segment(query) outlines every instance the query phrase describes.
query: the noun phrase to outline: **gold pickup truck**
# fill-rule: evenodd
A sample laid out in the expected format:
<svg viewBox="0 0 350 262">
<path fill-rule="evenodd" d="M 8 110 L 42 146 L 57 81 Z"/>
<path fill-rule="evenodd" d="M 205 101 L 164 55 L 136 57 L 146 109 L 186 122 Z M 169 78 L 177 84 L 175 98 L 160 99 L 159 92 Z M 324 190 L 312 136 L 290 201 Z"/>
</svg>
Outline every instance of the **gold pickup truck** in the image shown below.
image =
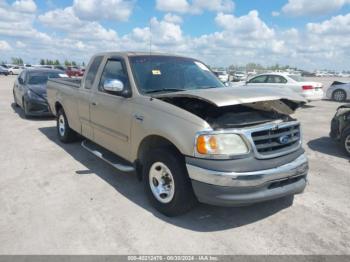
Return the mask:
<svg viewBox="0 0 350 262">
<path fill-rule="evenodd" d="M 74 141 L 78 134 L 86 139 L 82 143 L 83 147 L 123 172 L 135 172 L 143 182 L 146 194 L 154 207 L 167 216 L 174 216 L 189 211 L 198 202 L 224 206 L 240 206 L 301 193 L 307 184 L 308 162 L 302 147 L 300 123 L 291 116 L 298 107 L 305 103 L 304 99 L 288 90 L 263 87 L 246 88 L 242 87 L 225 87 L 205 64 L 195 59 L 171 55 L 127 52 L 99 53 L 92 58 L 82 79 L 51 79 L 48 83 L 47 92 L 50 109 L 57 117 L 57 133 L 60 140 L 65 143 Z"/>
</svg>

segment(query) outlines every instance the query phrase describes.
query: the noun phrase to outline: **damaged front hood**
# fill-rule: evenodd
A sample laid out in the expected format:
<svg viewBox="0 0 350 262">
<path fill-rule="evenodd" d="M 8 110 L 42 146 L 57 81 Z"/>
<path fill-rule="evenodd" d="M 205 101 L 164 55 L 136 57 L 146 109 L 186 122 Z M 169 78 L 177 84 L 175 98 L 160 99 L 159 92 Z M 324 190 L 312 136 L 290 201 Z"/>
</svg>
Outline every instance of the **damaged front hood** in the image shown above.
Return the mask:
<svg viewBox="0 0 350 262">
<path fill-rule="evenodd" d="M 285 114 L 291 114 L 299 107 L 305 104 L 306 100 L 302 97 L 288 89 L 281 89 L 265 87 L 251 87 L 247 88 L 241 87 L 237 88 L 233 87 L 232 88 L 226 87 L 224 88 L 200 89 L 155 95 L 154 98 L 181 98 L 181 97 L 197 99 L 205 101 L 219 107 L 238 105 L 244 105 L 255 109 L 267 111 L 273 111 Z"/>
</svg>

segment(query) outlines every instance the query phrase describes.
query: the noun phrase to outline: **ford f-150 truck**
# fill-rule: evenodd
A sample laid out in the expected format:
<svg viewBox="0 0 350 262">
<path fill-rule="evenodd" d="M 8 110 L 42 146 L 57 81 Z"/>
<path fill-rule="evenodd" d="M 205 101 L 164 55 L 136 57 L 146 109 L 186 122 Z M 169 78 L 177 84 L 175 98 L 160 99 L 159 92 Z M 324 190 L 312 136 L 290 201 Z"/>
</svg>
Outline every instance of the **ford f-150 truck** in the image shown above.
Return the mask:
<svg viewBox="0 0 350 262">
<path fill-rule="evenodd" d="M 128 52 L 113 52 L 94 55 L 89 63 L 83 79 L 50 79 L 47 88 L 49 107 L 57 117 L 57 136 L 63 143 L 75 141 L 78 134 L 86 139 L 82 143 L 83 147 L 123 172 L 135 172 L 143 182 L 146 194 L 154 207 L 167 216 L 175 216 L 188 211 L 198 202 L 224 206 L 240 206 L 302 193 L 306 185 L 308 169 L 308 162 L 302 147 L 300 123 L 292 116 L 294 111 L 306 101 L 296 94 L 283 89 L 279 90 L 262 87 L 247 89 L 227 87 L 217 78 L 205 64 L 195 59 L 171 55 Z"/>
</svg>

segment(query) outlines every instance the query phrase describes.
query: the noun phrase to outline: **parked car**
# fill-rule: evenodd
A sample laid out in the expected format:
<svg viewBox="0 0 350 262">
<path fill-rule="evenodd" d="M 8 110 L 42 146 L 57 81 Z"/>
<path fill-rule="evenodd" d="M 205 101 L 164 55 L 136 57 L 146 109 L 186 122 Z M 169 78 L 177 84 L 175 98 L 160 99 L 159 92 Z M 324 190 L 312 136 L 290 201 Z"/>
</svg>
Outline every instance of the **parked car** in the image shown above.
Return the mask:
<svg viewBox="0 0 350 262">
<path fill-rule="evenodd" d="M 23 71 L 23 67 L 21 66 L 12 66 L 14 67 L 10 67 L 8 70 L 9 74 L 14 75 L 18 75 Z"/>
<path fill-rule="evenodd" d="M 237 82 L 242 81 L 246 81 L 247 79 L 247 74 L 245 72 L 241 71 L 236 71 L 233 75 L 233 81 Z"/>
<path fill-rule="evenodd" d="M 72 66 L 68 66 L 66 70 L 66 74 L 70 77 L 82 77 L 84 75 L 85 69 L 83 69 L 78 67 Z"/>
<path fill-rule="evenodd" d="M 225 83 L 229 81 L 229 76 L 227 72 L 225 71 L 214 71 L 214 74 L 219 78 L 221 82 Z"/>
<path fill-rule="evenodd" d="M 334 101 L 343 102 L 350 98 L 350 83 L 345 83 L 337 81 L 334 81 L 331 86 L 327 89 L 326 96 L 326 98 L 334 100 Z"/>
<path fill-rule="evenodd" d="M 40 68 L 56 69 L 58 70 L 65 71 L 67 70 L 67 68 L 61 65 L 40 65 Z"/>
<path fill-rule="evenodd" d="M 303 97 L 308 101 L 320 100 L 324 97 L 323 87 L 322 83 L 305 81 L 302 77 L 296 75 L 292 75 L 283 73 L 266 73 L 255 76 L 245 83 L 246 86 L 275 87 L 284 89 L 287 88 L 295 92 Z"/>
<path fill-rule="evenodd" d="M 350 104 L 346 104 L 339 107 L 331 123 L 331 129 L 330 136 L 337 141 L 339 141 L 345 152 L 350 156 Z"/>
<path fill-rule="evenodd" d="M 302 148 L 300 123 L 289 115 L 306 102 L 303 98 L 292 92 L 274 88 L 228 88 L 200 61 L 185 57 L 144 53 L 112 52 L 95 55 L 91 60 L 83 79 L 50 79 L 48 83 L 48 99 L 51 110 L 57 117 L 57 133 L 59 140 L 65 143 L 74 141 L 78 133 L 87 139 L 82 146 L 118 169 L 125 172 L 136 172 L 143 182 L 146 193 L 153 206 L 158 210 L 168 216 L 175 216 L 190 210 L 198 200 L 204 203 L 226 206 L 245 205 L 300 193 L 305 189 L 308 170 L 308 161 Z"/>
<path fill-rule="evenodd" d="M 5 76 L 9 75 L 9 72 L 7 68 L 2 66 L 0 66 L 0 75 L 5 75 Z"/>
<path fill-rule="evenodd" d="M 15 81 L 13 89 L 14 104 L 21 107 L 24 111 L 25 117 L 34 116 L 47 116 L 52 115 L 48 107 L 47 98 L 46 87 L 48 79 L 54 78 L 67 77 L 63 71 L 57 70 L 32 68 L 34 69 L 26 69 L 22 71 Z"/>
</svg>

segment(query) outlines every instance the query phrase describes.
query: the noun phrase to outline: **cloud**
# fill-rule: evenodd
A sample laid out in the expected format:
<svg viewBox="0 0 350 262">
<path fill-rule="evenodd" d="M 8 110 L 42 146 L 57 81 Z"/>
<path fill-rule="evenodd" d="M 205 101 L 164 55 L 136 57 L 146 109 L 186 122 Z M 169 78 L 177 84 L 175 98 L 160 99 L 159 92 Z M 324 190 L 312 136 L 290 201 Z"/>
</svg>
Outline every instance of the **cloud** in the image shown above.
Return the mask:
<svg viewBox="0 0 350 262">
<path fill-rule="evenodd" d="M 34 1 L 32 0 L 16 0 L 12 5 L 12 6 L 16 11 L 28 13 L 35 13 L 37 7 Z"/>
<path fill-rule="evenodd" d="M 268 39 L 274 36 L 274 30 L 268 27 L 259 17 L 258 11 L 254 10 L 248 13 L 247 15 L 239 17 L 235 17 L 234 15 L 220 13 L 216 16 L 215 20 L 218 25 L 222 27 L 226 30 L 233 33 L 238 37 L 254 39 Z"/>
<path fill-rule="evenodd" d="M 289 0 L 287 4 L 282 7 L 282 12 L 288 15 L 293 16 L 319 15 L 324 15 L 338 10 L 344 6 L 345 4 L 349 4 L 350 2 L 349 0 Z"/>
<path fill-rule="evenodd" d="M 168 13 L 164 16 L 164 20 L 171 23 L 177 24 L 181 24 L 183 21 L 181 17 L 176 15 L 170 14 L 172 13 Z"/>
<path fill-rule="evenodd" d="M 10 50 L 12 49 L 8 42 L 4 41 L 5 40 L 0 40 L 0 51 Z"/>
<path fill-rule="evenodd" d="M 232 12 L 235 6 L 234 2 L 231 0 L 193 0 L 191 3 L 186 0 L 156 0 L 156 8 L 161 11 L 169 12 L 182 13 L 199 14 L 204 11 L 223 12 Z"/>
<path fill-rule="evenodd" d="M 350 13 L 346 15 L 339 15 L 320 23 L 308 23 L 307 26 L 307 30 L 311 33 L 317 34 L 320 35 L 325 35 L 326 38 L 328 34 L 329 35 L 346 35 L 350 34 Z"/>
<path fill-rule="evenodd" d="M 274 17 L 280 16 L 280 12 L 274 11 L 270 14 Z"/>
<path fill-rule="evenodd" d="M 119 21 L 127 21 L 131 14 L 134 7 L 134 1 L 128 0 L 74 0 L 73 7 L 75 13 L 78 18 L 85 20 L 103 20 L 103 19 Z"/>
</svg>

